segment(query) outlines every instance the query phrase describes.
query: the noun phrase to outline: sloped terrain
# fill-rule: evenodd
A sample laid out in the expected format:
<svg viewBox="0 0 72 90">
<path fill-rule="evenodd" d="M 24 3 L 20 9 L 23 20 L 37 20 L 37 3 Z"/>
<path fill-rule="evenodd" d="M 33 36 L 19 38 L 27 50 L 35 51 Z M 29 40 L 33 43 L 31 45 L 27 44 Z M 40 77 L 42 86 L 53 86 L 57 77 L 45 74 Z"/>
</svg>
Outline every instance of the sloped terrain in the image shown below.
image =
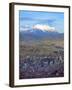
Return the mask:
<svg viewBox="0 0 72 90">
<path fill-rule="evenodd" d="M 53 39 L 44 39 L 40 40 L 31 40 L 27 41 L 21 40 L 20 42 L 19 49 L 20 47 L 19 54 L 19 78 L 22 79 L 37 78 L 41 78 L 56 77 L 63 77 L 64 75 L 64 40 L 62 39 L 55 39 L 57 40 Z"/>
</svg>

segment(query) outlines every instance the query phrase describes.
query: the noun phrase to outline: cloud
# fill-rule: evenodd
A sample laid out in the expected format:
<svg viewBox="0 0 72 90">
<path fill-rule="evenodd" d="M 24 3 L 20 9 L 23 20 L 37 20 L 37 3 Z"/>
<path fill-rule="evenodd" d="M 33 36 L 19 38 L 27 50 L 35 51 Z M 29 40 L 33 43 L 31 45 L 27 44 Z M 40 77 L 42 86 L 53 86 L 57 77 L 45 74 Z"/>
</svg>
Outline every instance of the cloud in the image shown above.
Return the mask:
<svg viewBox="0 0 72 90">
<path fill-rule="evenodd" d="M 55 27 L 53 27 L 48 25 L 42 24 L 37 24 L 32 26 L 28 25 L 21 25 L 20 27 L 20 31 L 30 31 L 30 32 L 34 30 L 42 30 L 43 32 L 47 31 L 50 32 L 56 32 L 56 31 Z"/>
<path fill-rule="evenodd" d="M 34 17 L 36 18 L 33 18 L 29 17 L 31 18 L 27 17 L 20 17 L 20 20 L 23 21 L 34 21 L 44 23 L 42 22 L 46 23 L 50 23 L 51 24 L 55 22 L 57 20 L 55 19 L 43 18 L 38 18 Z"/>
<path fill-rule="evenodd" d="M 29 25 L 25 25 L 23 26 L 24 25 L 20 26 L 20 31 L 25 31 L 30 30 L 30 29 Z"/>
<path fill-rule="evenodd" d="M 52 27 L 48 25 L 36 24 L 37 25 L 33 25 L 32 29 L 33 27 L 33 30 L 38 29 L 36 30 L 48 31 L 52 31 L 52 32 L 56 31 L 55 28 L 56 27 Z"/>
</svg>

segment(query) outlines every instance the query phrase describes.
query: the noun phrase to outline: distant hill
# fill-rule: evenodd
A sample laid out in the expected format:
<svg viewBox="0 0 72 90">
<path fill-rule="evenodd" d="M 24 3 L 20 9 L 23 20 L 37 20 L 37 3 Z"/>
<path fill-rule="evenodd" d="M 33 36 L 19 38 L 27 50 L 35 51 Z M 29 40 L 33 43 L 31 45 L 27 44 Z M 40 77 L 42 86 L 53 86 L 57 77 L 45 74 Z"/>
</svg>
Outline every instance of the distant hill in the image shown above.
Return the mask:
<svg viewBox="0 0 72 90">
<path fill-rule="evenodd" d="M 35 40 L 39 39 L 37 40 L 46 39 L 60 39 L 58 38 L 63 39 L 64 37 L 64 33 L 61 33 L 53 31 L 49 31 L 35 30 L 28 30 L 26 31 L 20 31 L 19 36 L 20 40 Z"/>
</svg>

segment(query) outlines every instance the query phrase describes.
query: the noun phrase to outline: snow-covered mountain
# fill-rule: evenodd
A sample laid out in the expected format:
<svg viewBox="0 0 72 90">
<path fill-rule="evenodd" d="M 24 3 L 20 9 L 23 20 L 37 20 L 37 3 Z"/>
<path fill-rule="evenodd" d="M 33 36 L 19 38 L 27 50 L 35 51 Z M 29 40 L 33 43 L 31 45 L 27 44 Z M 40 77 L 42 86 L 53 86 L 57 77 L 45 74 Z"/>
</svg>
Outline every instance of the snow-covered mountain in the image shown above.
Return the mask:
<svg viewBox="0 0 72 90">
<path fill-rule="evenodd" d="M 44 31 L 40 29 L 33 29 L 35 30 L 31 29 L 33 30 L 20 31 L 19 36 L 21 41 L 22 40 L 35 40 L 39 39 L 37 40 L 46 39 L 52 39 L 63 38 L 64 36 L 64 34 L 62 33 L 60 33 L 56 31 Z"/>
</svg>

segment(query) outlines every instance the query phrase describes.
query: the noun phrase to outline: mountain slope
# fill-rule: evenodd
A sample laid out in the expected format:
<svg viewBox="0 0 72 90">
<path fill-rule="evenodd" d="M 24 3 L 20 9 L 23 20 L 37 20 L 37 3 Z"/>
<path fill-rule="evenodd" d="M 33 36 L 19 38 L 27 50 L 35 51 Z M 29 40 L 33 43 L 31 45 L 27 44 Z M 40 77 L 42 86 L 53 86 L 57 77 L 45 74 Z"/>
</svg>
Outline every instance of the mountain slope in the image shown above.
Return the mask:
<svg viewBox="0 0 72 90">
<path fill-rule="evenodd" d="M 28 30 L 26 31 L 20 31 L 19 36 L 21 41 L 22 40 L 35 40 L 39 39 L 37 40 L 46 39 L 58 39 L 56 38 L 60 39 L 58 38 L 64 38 L 64 33 L 60 33 L 53 31 L 49 32 L 51 31 L 47 31 L 37 30 Z"/>
</svg>

